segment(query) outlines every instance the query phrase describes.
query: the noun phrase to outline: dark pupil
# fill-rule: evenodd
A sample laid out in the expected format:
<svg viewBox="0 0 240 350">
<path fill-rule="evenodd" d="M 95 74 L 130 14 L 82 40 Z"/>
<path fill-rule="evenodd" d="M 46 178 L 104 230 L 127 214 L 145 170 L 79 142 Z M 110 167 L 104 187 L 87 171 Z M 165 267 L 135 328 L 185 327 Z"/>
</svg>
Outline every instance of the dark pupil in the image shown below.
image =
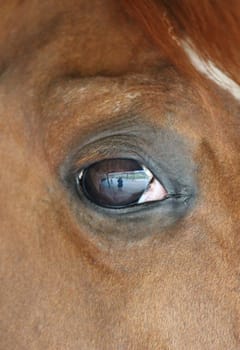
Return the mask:
<svg viewBox="0 0 240 350">
<path fill-rule="evenodd" d="M 87 197 L 97 204 L 106 207 L 120 207 L 135 204 L 146 189 L 150 181 L 149 176 L 143 168 L 137 161 L 129 159 L 108 159 L 95 163 L 84 170 L 81 181 L 82 188 Z"/>
</svg>

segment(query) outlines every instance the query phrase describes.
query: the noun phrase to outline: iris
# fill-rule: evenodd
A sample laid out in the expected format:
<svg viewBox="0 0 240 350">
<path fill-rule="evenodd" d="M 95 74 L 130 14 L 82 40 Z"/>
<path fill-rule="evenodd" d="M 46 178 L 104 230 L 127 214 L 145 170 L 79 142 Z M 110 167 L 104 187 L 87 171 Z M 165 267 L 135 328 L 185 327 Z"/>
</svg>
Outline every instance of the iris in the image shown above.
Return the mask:
<svg viewBox="0 0 240 350">
<path fill-rule="evenodd" d="M 162 200 L 166 198 L 168 194 L 166 190 L 163 186 L 148 168 L 133 159 L 117 158 L 115 159 L 106 159 L 92 164 L 79 172 L 76 179 L 77 183 L 77 189 L 83 193 L 87 198 L 99 206 L 111 208 L 119 208 L 142 204 L 143 203 Z"/>
</svg>

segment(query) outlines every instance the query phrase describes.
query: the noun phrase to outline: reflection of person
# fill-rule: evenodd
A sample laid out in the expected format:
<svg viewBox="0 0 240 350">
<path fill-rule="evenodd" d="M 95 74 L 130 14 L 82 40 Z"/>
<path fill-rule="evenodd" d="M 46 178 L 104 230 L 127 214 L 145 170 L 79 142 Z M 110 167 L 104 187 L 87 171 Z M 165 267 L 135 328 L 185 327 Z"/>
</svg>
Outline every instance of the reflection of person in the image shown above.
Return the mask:
<svg viewBox="0 0 240 350">
<path fill-rule="evenodd" d="M 140 198 L 138 202 L 139 203 L 141 203 L 151 201 L 162 200 L 167 194 L 166 190 L 164 188 L 159 182 L 156 178 L 152 177 L 151 181 L 149 182 L 148 186 L 145 191 Z"/>
<path fill-rule="evenodd" d="M 118 182 L 118 188 L 121 189 L 122 189 L 123 185 L 123 179 L 120 177 L 117 182 Z"/>
</svg>

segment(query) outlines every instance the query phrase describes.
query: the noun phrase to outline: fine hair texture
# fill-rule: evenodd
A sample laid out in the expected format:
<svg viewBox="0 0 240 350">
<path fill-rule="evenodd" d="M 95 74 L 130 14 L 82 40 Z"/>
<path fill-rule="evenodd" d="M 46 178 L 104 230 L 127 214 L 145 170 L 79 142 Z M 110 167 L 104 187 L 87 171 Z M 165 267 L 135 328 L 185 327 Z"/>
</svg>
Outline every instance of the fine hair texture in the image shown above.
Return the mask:
<svg viewBox="0 0 240 350">
<path fill-rule="evenodd" d="M 211 61 L 229 76 L 238 83 L 240 83 L 239 67 L 240 57 L 239 45 L 240 31 L 239 19 L 240 17 L 240 2 L 232 0 L 228 1 L 217 1 L 203 0 L 199 1 L 189 0 L 123 0 L 123 3 L 129 14 L 137 19 L 147 31 L 152 39 L 168 56 L 174 64 L 181 68 L 185 68 L 189 63 L 182 47 L 182 43 L 186 42 L 196 50 L 199 55 L 207 61 Z"/>
</svg>

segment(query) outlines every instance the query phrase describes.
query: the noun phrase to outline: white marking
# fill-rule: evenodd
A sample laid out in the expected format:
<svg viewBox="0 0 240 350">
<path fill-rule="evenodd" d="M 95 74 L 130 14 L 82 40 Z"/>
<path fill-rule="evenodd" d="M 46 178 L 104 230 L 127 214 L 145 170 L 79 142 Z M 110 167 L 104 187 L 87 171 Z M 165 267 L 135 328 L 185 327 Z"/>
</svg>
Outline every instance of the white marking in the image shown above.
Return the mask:
<svg viewBox="0 0 240 350">
<path fill-rule="evenodd" d="M 184 50 L 188 56 L 192 64 L 198 71 L 206 76 L 217 84 L 222 88 L 226 90 L 232 94 L 237 100 L 240 100 L 240 86 L 228 76 L 224 73 L 218 68 L 216 66 L 211 60 L 205 60 L 199 56 L 197 52 L 194 49 L 192 44 L 189 44 L 189 41 L 182 41 L 182 46 Z"/>
<path fill-rule="evenodd" d="M 132 93 L 127 93 L 126 96 L 128 99 L 135 99 L 140 96 L 141 96 L 141 93 L 139 92 L 130 92 Z"/>
</svg>

